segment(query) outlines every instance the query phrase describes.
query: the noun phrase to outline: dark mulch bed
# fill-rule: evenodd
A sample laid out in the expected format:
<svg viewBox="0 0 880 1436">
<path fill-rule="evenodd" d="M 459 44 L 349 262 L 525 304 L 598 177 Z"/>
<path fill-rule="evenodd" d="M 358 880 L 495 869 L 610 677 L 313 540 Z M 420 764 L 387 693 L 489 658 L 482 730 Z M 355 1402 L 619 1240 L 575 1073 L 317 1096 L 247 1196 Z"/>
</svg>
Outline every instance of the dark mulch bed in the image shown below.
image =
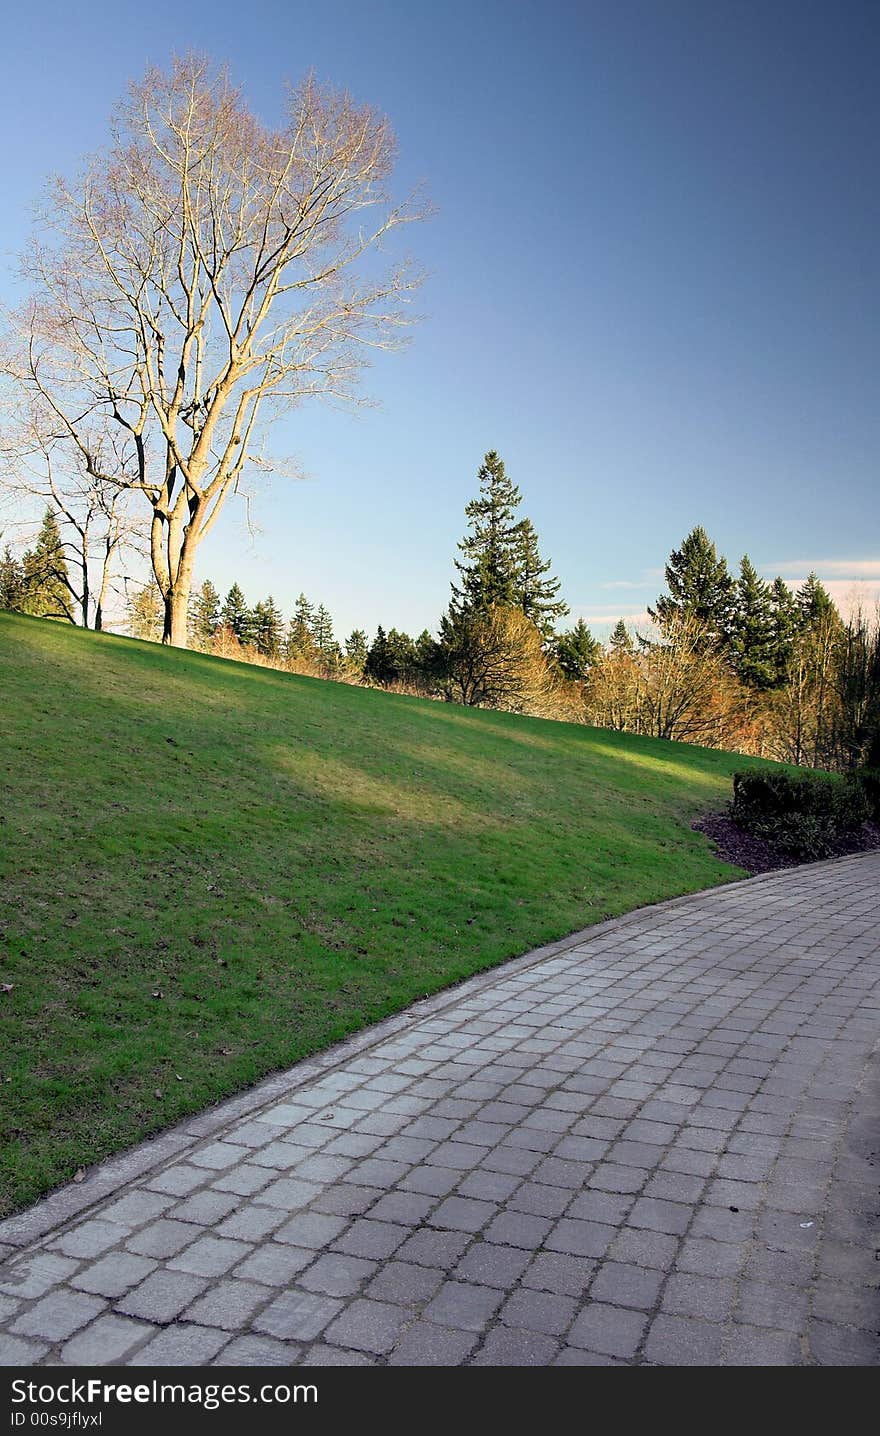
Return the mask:
<svg viewBox="0 0 880 1436">
<path fill-rule="evenodd" d="M 742 868 L 752 875 L 800 865 L 806 860 L 779 851 L 766 841 L 741 829 L 725 814 L 712 814 L 693 824 L 693 828 L 707 835 L 714 843 L 719 857 Z M 880 848 L 880 824 L 868 821 L 859 831 L 838 840 L 829 856 L 834 857 Z"/>
</svg>

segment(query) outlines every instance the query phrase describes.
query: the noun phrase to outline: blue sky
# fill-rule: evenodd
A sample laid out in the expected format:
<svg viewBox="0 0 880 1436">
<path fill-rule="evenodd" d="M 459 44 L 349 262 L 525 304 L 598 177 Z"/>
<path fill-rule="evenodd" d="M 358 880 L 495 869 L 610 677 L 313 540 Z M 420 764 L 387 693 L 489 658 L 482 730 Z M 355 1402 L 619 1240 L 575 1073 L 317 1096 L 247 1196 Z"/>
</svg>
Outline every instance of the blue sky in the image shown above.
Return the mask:
<svg viewBox="0 0 880 1436">
<path fill-rule="evenodd" d="M 297 458 L 308 478 L 255 495 L 252 538 L 240 507 L 230 508 L 203 549 L 199 573 L 225 590 L 236 578 L 253 601 L 269 592 L 288 611 L 300 589 L 329 607 L 343 636 L 354 626 L 432 627 L 448 598 L 453 556 L 483 452 L 496 447 L 519 488 L 574 615 L 585 615 L 599 633 L 620 614 L 638 614 L 658 594 L 666 555 L 699 522 L 735 565 L 745 550 L 760 569 L 796 580 L 813 564 L 841 596 L 857 578 L 880 593 L 878 255 L 880 200 L 876 177 L 880 11 L 875 3 L 690 0 L 520 1 L 418 0 L 212 3 L 53 3 L 37 0 L 5 18 L 0 87 L 6 147 L 0 233 L 4 288 L 42 179 L 102 144 L 112 104 L 148 64 L 193 47 L 226 61 L 260 116 L 278 118 L 283 82 L 310 70 L 388 113 L 399 138 L 398 193 L 424 180 L 437 215 L 407 233 L 408 248 L 430 275 L 416 305 L 423 316 L 405 353 L 381 357 L 365 381 L 376 406 L 352 415 L 320 405 L 289 417 L 272 446 Z"/>
</svg>

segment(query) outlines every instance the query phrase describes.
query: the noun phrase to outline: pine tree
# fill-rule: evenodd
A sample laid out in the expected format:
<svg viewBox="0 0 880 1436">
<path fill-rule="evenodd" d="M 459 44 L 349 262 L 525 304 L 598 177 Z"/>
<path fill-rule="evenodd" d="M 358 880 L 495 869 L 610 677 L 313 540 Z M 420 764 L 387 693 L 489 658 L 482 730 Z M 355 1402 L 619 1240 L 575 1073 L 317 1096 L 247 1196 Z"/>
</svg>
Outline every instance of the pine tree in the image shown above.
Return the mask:
<svg viewBox="0 0 880 1436">
<path fill-rule="evenodd" d="M 460 576 L 460 584 L 452 584 L 453 606 L 457 611 L 470 610 L 486 612 L 494 606 L 514 606 L 516 602 L 516 573 L 519 524 L 514 514 L 521 501 L 521 494 L 506 474 L 503 462 L 496 451 L 488 451 L 478 473 L 481 488 L 478 496 L 466 505 L 465 513 L 472 531 L 457 545 L 464 558 L 454 560 Z"/>
<path fill-rule="evenodd" d="M 662 628 L 676 619 L 693 617 L 705 627 L 708 637 L 715 642 L 725 643 L 729 633 L 736 586 L 728 571 L 725 559 L 717 555 L 715 546 L 703 528 L 698 526 L 685 539 L 680 550 L 673 551 L 664 571 L 670 594 L 661 595 L 650 615 Z"/>
<path fill-rule="evenodd" d="M 587 677 L 590 669 L 600 658 L 602 651 L 601 645 L 592 635 L 583 618 L 579 618 L 573 629 L 556 637 L 554 651 L 557 664 L 567 678 L 583 682 Z"/>
<path fill-rule="evenodd" d="M 811 625 L 824 618 L 840 618 L 835 604 L 815 573 L 811 572 L 798 591 L 795 600 L 801 616 L 802 622 Z"/>
<path fill-rule="evenodd" d="M 556 577 L 545 578 L 551 568 L 551 562 L 541 560 L 536 530 L 528 518 L 524 518 L 516 528 L 513 556 L 515 573 L 513 595 L 514 602 L 548 640 L 552 634 L 557 620 L 569 613 L 568 605 L 556 598 L 562 582 Z"/>
<path fill-rule="evenodd" d="M 249 640 L 259 653 L 271 659 L 276 659 L 280 655 L 283 632 L 283 621 L 281 613 L 271 595 L 264 601 L 258 602 L 250 616 L 249 633 Z"/>
<path fill-rule="evenodd" d="M 296 600 L 293 614 L 290 621 L 285 642 L 285 651 L 288 659 L 294 661 L 308 661 L 312 659 L 315 651 L 312 631 L 314 619 L 314 607 L 302 592 Z"/>
<path fill-rule="evenodd" d="M 48 506 L 34 548 L 25 553 L 22 564 L 24 586 L 23 611 L 34 615 L 76 622 L 63 543 L 56 516 L 52 508 Z"/>
<path fill-rule="evenodd" d="M 154 581 L 150 580 L 128 596 L 126 604 L 127 624 L 128 633 L 131 637 L 154 642 L 161 642 L 164 619 L 164 606 L 163 601 Z"/>
<path fill-rule="evenodd" d="M 223 627 L 227 629 L 242 643 L 247 641 L 249 618 L 249 610 L 242 590 L 236 581 L 232 586 L 227 595 L 220 613 L 221 623 Z"/>
<path fill-rule="evenodd" d="M 794 646 L 800 620 L 799 610 L 795 599 L 789 587 L 780 576 L 774 580 L 770 593 L 770 601 L 773 629 L 774 687 L 780 687 L 786 683 L 794 650 Z"/>
<path fill-rule="evenodd" d="M 22 611 L 25 593 L 25 583 L 23 566 L 14 554 L 10 546 L 6 544 L 0 563 L 0 609 L 7 610 Z"/>
<path fill-rule="evenodd" d="M 623 619 L 620 617 L 610 637 L 609 646 L 613 653 L 620 653 L 633 654 L 635 646 L 632 637 Z"/>
<path fill-rule="evenodd" d="M 362 630 L 356 628 L 345 641 L 345 652 L 350 668 L 357 673 L 363 673 L 368 651 L 368 642 L 366 633 Z"/>
<path fill-rule="evenodd" d="M 191 641 L 195 646 L 203 648 L 209 647 L 214 634 L 221 625 L 220 597 L 211 580 L 205 580 L 194 595 L 191 605 L 190 630 Z"/>
<path fill-rule="evenodd" d="M 320 654 L 326 655 L 334 644 L 332 617 L 322 603 L 314 611 L 310 629 L 312 639 L 314 646 Z"/>
<path fill-rule="evenodd" d="M 777 683 L 776 638 L 775 623 L 771 589 L 760 577 L 746 554 L 741 561 L 740 575 L 736 585 L 735 605 L 730 626 L 728 651 L 732 666 L 740 679 L 747 687 L 763 690 L 770 690 Z"/>
<path fill-rule="evenodd" d="M 369 649 L 364 668 L 364 676 L 380 684 L 390 681 L 388 677 L 390 669 L 390 658 L 386 632 L 380 624 L 377 629 L 377 634 Z"/>
</svg>

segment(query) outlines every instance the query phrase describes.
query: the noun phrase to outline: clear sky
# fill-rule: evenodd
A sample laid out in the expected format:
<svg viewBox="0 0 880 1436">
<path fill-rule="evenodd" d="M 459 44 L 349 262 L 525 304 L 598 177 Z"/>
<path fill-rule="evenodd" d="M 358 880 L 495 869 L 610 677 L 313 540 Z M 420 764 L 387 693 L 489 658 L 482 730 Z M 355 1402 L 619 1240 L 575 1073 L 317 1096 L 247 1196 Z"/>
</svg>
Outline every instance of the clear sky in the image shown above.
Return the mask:
<svg viewBox="0 0 880 1436">
<path fill-rule="evenodd" d="M 290 416 L 273 443 L 297 457 L 308 478 L 256 497 L 254 538 L 231 507 L 203 549 L 199 573 L 224 590 L 237 578 L 252 602 L 270 592 L 286 611 L 300 590 L 331 608 L 341 637 L 354 626 L 433 627 L 448 598 L 453 556 L 483 452 L 496 447 L 517 484 L 573 611 L 604 633 L 603 621 L 640 613 L 659 591 L 666 555 L 699 522 L 735 565 L 745 550 L 759 569 L 797 580 L 813 565 L 840 596 L 858 579 L 880 593 L 878 179 L 880 6 L 836 0 L 364 0 L 150 1 L 37 0 L 6 10 L 0 68 L 4 168 L 0 234 L 4 288 L 42 178 L 102 144 L 112 104 L 147 65 L 193 47 L 226 62 L 261 117 L 278 118 L 283 82 L 310 70 L 388 113 L 399 138 L 398 193 L 424 179 L 437 217 L 408 231 L 408 247 L 431 275 L 417 302 L 423 318 L 406 353 L 380 357 L 366 381 L 377 406 L 353 415 L 320 406 Z"/>
</svg>

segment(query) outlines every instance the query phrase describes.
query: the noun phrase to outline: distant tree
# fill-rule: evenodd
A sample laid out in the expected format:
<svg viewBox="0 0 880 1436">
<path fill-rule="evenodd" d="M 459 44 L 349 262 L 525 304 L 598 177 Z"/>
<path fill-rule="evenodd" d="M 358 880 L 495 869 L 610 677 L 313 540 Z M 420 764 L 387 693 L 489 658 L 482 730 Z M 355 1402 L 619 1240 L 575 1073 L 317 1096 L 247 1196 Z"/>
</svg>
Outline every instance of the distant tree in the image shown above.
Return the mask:
<svg viewBox="0 0 880 1436">
<path fill-rule="evenodd" d="M 787 680 L 801 618 L 798 606 L 790 588 L 780 576 L 773 581 L 770 593 L 770 605 L 773 629 L 774 688 L 781 688 Z"/>
<path fill-rule="evenodd" d="M 666 566 L 665 574 L 669 592 L 659 597 L 653 610 L 649 609 L 650 616 L 662 627 L 674 620 L 693 617 L 704 642 L 725 643 L 729 634 L 735 595 L 735 587 L 724 558 L 717 555 L 715 546 L 703 528 L 698 526 L 683 541 L 681 549 L 673 551 Z"/>
<path fill-rule="evenodd" d="M 557 636 L 553 648 L 554 655 L 561 671 L 567 678 L 581 682 L 585 681 L 590 671 L 602 654 L 601 644 L 594 638 L 582 617 L 573 628 Z"/>
<path fill-rule="evenodd" d="M 221 611 L 219 595 L 211 580 L 205 580 L 194 594 L 191 605 L 190 626 L 190 640 L 196 647 L 208 648 L 215 633 L 221 624 Z"/>
<path fill-rule="evenodd" d="M 160 643 L 162 636 L 164 609 L 161 596 L 153 580 L 135 589 L 129 594 L 126 605 L 127 631 L 132 637 Z"/>
<path fill-rule="evenodd" d="M 220 613 L 221 625 L 228 630 L 242 643 L 247 641 L 249 625 L 249 609 L 243 592 L 236 581 L 228 592 Z"/>
<path fill-rule="evenodd" d="M 417 666 L 415 645 L 409 635 L 393 628 L 388 633 L 380 626 L 368 653 L 364 671 L 366 677 L 383 686 L 406 681 L 412 677 Z"/>
<path fill-rule="evenodd" d="M 734 605 L 729 628 L 728 651 L 732 666 L 740 681 L 750 688 L 766 691 L 776 686 L 778 672 L 777 657 L 776 626 L 771 589 L 767 583 L 760 578 L 747 555 L 741 561 L 740 575 L 736 583 Z"/>
<path fill-rule="evenodd" d="M 463 558 L 454 560 L 460 579 L 452 584 L 453 606 L 457 611 L 472 610 L 484 613 L 494 606 L 514 606 L 516 602 L 516 586 L 519 539 L 519 522 L 514 515 L 521 501 L 520 491 L 507 476 L 503 462 L 496 451 L 488 451 L 478 473 L 480 488 L 479 495 L 465 506 L 470 531 L 458 545 Z"/>
<path fill-rule="evenodd" d="M 517 527 L 513 542 L 513 559 L 514 569 L 513 602 L 538 629 L 547 640 L 551 637 L 558 619 L 568 614 L 568 605 L 557 598 L 561 583 L 558 578 L 548 576 L 552 563 L 541 559 L 538 536 L 530 519 L 524 518 Z"/>
<path fill-rule="evenodd" d="M 723 748 L 728 728 L 736 723 L 740 690 L 719 647 L 707 636 L 706 625 L 694 611 L 668 612 L 656 638 L 644 638 L 638 668 L 639 731 L 660 738 L 695 742 Z"/>
<path fill-rule="evenodd" d="M 474 610 L 456 610 L 451 606 L 441 620 L 439 648 L 443 661 L 441 685 L 448 700 L 468 705 L 547 715 L 557 710 L 556 686 L 545 659 L 541 634 L 519 609 L 497 606 L 485 612 Z"/>
<path fill-rule="evenodd" d="M 635 650 L 635 646 L 632 636 L 627 628 L 623 618 L 620 618 L 612 631 L 609 642 L 609 646 L 612 652 L 633 654 Z"/>
<path fill-rule="evenodd" d="M 11 547 L 7 544 L 0 559 L 0 609 L 22 611 L 25 593 L 25 583 L 23 567 L 20 560 L 16 557 Z"/>
<path fill-rule="evenodd" d="M 812 624 L 826 617 L 839 620 L 839 614 L 835 604 L 815 573 L 811 572 L 798 591 L 795 600 L 803 623 Z"/>
<path fill-rule="evenodd" d="M 259 653 L 268 658 L 275 659 L 279 657 L 281 651 L 283 634 L 283 618 L 271 595 L 267 599 L 258 603 L 250 615 L 249 632 L 249 640 Z"/>
<path fill-rule="evenodd" d="M 33 549 L 25 553 L 22 563 L 24 585 L 23 610 L 33 615 L 76 622 L 73 605 L 73 596 L 61 534 L 54 510 L 48 506 Z"/>
<path fill-rule="evenodd" d="M 326 655 L 334 644 L 334 638 L 332 618 L 328 610 L 321 604 L 314 611 L 312 618 L 310 631 L 314 646 L 320 654 Z"/>
<path fill-rule="evenodd" d="M 837 723 L 836 746 L 840 765 L 846 768 L 855 768 L 866 763 L 876 763 L 880 757 L 880 611 L 876 612 L 872 622 L 862 610 L 857 610 L 850 618 L 845 627 L 839 649 L 837 680 Z"/>
<path fill-rule="evenodd" d="M 352 671 L 357 674 L 362 674 L 366 663 L 368 650 L 368 641 L 366 633 L 362 630 L 356 628 L 345 641 L 345 655 Z"/>
<path fill-rule="evenodd" d="M 303 592 L 296 600 L 293 614 L 290 620 L 284 646 L 287 659 L 296 662 L 309 662 L 314 657 L 315 649 L 313 636 L 314 608 Z"/>
</svg>

